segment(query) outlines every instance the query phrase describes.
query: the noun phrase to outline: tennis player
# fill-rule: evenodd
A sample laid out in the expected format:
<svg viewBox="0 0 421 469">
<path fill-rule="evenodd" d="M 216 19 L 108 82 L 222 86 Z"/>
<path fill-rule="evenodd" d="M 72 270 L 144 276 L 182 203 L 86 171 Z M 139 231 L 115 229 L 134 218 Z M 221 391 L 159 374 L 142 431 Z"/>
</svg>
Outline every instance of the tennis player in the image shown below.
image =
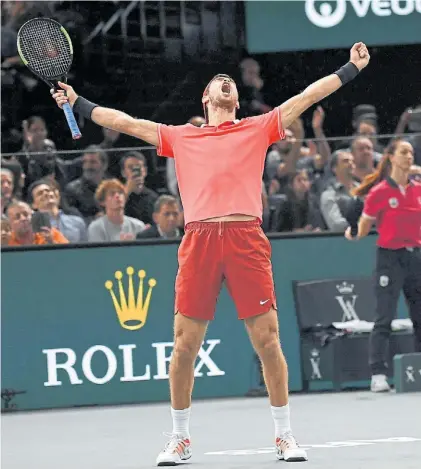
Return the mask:
<svg viewBox="0 0 421 469">
<path fill-rule="evenodd" d="M 71 86 L 60 83 L 61 90 L 51 92 L 59 107 L 68 101 L 76 113 L 94 121 L 98 125 L 131 135 L 156 146 L 159 155 L 174 158 L 185 219 L 185 234 L 178 253 L 179 268 L 175 288 L 174 348 L 170 368 L 171 409 L 173 428 L 169 441 L 157 459 L 157 466 L 174 465 L 190 458 L 192 454 L 189 426 L 195 361 L 203 341 L 209 321 L 213 319 L 217 298 L 224 281 L 235 303 L 239 319 L 243 319 L 252 344 L 261 360 L 274 422 L 277 457 L 289 461 L 307 461 L 306 452 L 299 447 L 291 431 L 288 398 L 288 376 L 287 365 L 280 346 L 278 318 L 271 263 L 271 246 L 261 228 L 262 210 L 261 186 L 266 153 L 269 146 L 285 136 L 284 129 L 288 127 L 307 109 L 351 81 L 368 63 L 370 58 L 366 45 L 360 42 L 353 46 L 350 53 L 350 61 L 334 73 L 313 83 L 302 92 L 266 114 L 236 121 L 236 111 L 239 107 L 239 98 L 235 82 L 228 75 L 216 75 L 205 88 L 202 99 L 207 124 L 199 127 L 189 124 L 177 126 L 170 126 L 133 118 L 123 112 L 98 106 L 77 95 Z"/>
</svg>

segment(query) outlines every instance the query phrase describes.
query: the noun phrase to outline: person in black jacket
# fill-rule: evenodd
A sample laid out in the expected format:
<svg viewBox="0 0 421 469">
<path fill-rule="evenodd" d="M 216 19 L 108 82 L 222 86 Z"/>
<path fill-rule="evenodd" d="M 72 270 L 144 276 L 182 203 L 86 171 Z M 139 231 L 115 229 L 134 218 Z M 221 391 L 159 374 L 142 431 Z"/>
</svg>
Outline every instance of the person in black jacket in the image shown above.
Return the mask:
<svg viewBox="0 0 421 469">
<path fill-rule="evenodd" d="M 288 184 L 285 193 L 285 197 L 280 202 L 276 211 L 273 216 L 271 225 L 271 232 L 277 232 L 310 231 L 319 231 L 326 228 L 316 200 L 314 196 L 310 193 L 310 188 L 311 184 L 306 170 L 301 170 L 294 173 L 290 174 Z"/>
<path fill-rule="evenodd" d="M 123 177 L 126 182 L 127 201 L 125 209 L 125 214 L 130 217 L 139 219 L 145 223 L 153 225 L 155 223 L 153 218 L 154 204 L 158 197 L 157 193 L 145 185 L 145 181 L 148 174 L 146 157 L 141 152 L 135 151 L 129 151 L 121 157 L 120 163 Z"/>
<path fill-rule="evenodd" d="M 168 195 L 161 195 L 156 201 L 154 205 L 153 219 L 156 224 L 137 234 L 137 239 L 158 238 L 162 238 L 166 239 L 173 238 L 178 238 L 182 236 L 184 232 L 179 228 L 180 212 L 179 205 L 175 197 Z"/>
</svg>

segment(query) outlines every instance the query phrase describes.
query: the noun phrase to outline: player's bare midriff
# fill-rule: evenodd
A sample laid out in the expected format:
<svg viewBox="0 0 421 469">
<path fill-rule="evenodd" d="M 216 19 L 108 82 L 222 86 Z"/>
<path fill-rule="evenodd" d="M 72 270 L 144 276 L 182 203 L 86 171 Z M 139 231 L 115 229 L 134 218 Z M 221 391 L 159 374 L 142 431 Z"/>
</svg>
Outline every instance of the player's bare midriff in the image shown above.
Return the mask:
<svg viewBox="0 0 421 469">
<path fill-rule="evenodd" d="M 231 215 L 217 217 L 201 220 L 199 221 L 204 222 L 221 222 L 240 221 L 247 221 L 254 220 L 257 218 L 254 216 L 239 214 L 233 214 Z"/>
</svg>

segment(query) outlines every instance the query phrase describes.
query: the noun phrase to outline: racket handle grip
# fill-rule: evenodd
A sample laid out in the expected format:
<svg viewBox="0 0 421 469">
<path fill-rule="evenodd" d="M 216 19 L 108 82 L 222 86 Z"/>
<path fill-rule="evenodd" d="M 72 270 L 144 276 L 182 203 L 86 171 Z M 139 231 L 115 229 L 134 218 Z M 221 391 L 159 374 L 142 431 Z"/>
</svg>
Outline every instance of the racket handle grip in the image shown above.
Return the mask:
<svg viewBox="0 0 421 469">
<path fill-rule="evenodd" d="M 354 239 L 357 236 L 358 232 L 358 225 L 352 225 L 351 228 L 351 235 Z"/>
<path fill-rule="evenodd" d="M 73 112 L 69 103 L 65 103 L 63 106 L 63 110 L 70 130 L 71 130 L 73 140 L 80 139 L 82 136 L 81 132 L 79 128 Z"/>
</svg>

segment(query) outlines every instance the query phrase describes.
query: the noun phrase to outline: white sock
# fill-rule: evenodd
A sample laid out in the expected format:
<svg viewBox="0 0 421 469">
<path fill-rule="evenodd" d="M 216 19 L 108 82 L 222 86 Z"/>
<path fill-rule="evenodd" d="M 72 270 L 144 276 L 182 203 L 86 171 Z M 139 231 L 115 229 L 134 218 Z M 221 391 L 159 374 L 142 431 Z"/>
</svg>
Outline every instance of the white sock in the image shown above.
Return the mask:
<svg viewBox="0 0 421 469">
<path fill-rule="evenodd" d="M 278 407 L 271 406 L 271 411 L 275 426 L 275 438 L 283 436 L 286 433 L 291 431 L 290 422 L 290 413 L 289 402 L 286 406 Z"/>
<path fill-rule="evenodd" d="M 173 433 L 177 434 L 185 438 L 190 438 L 189 427 L 189 423 L 191 411 L 191 406 L 189 408 L 181 410 L 176 410 L 171 407 L 171 412 L 173 423 Z"/>
</svg>

